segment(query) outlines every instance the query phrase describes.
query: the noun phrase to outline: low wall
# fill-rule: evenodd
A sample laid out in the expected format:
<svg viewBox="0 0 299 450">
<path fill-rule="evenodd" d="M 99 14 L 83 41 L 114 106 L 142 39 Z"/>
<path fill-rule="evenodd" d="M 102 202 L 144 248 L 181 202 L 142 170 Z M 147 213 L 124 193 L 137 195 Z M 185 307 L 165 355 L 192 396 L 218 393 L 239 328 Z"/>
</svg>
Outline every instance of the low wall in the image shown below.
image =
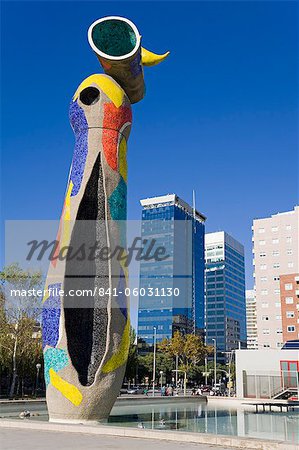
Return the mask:
<svg viewBox="0 0 299 450">
<path fill-rule="evenodd" d="M 178 403 L 182 403 L 186 402 L 190 404 L 191 403 L 207 403 L 207 396 L 188 396 L 184 397 L 178 396 L 173 396 L 169 397 L 165 396 L 143 396 L 145 395 L 139 396 L 128 396 L 118 397 L 114 405 L 121 405 L 132 404 L 133 399 L 140 405 L 146 405 L 163 403 L 164 404 Z"/>
<path fill-rule="evenodd" d="M 173 441 L 187 443 L 202 443 L 212 445 L 218 445 L 242 449 L 269 450 L 298 450 L 299 446 L 295 444 L 291 444 L 279 441 L 264 440 L 252 438 L 246 438 L 234 436 L 228 436 L 199 433 L 187 433 L 182 431 L 170 432 L 164 431 L 129 428 L 80 425 L 74 425 L 58 424 L 46 422 L 7 420 L 0 420 L 0 428 L 35 430 L 39 432 L 48 431 L 76 433 L 80 433 L 96 435 L 109 435 L 135 438 L 152 439 L 162 441 Z"/>
</svg>

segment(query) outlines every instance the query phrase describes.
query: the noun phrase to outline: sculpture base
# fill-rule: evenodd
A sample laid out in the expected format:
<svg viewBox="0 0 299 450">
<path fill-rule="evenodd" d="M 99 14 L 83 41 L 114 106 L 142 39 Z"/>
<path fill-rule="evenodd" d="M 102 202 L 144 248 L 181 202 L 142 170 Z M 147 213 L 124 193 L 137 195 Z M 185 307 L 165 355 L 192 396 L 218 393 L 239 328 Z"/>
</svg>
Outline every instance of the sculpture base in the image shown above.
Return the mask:
<svg viewBox="0 0 299 450">
<path fill-rule="evenodd" d="M 98 425 L 102 422 L 95 420 L 77 419 L 61 419 L 55 418 L 51 419 L 50 417 L 49 422 L 52 423 L 68 424 L 79 425 Z"/>
</svg>

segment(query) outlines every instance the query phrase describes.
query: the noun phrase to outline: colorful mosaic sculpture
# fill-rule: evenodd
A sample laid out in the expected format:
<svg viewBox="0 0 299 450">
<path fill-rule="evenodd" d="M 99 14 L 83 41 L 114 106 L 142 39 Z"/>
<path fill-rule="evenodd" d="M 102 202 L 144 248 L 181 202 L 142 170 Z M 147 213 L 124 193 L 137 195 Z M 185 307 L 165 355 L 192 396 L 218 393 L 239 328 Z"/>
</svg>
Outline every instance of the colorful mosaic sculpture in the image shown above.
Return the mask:
<svg viewBox="0 0 299 450">
<path fill-rule="evenodd" d="M 116 17 L 108 17 L 94 22 L 89 29 L 88 38 L 106 73 L 91 75 L 80 84 L 70 105 L 70 120 L 76 139 L 73 158 L 57 240 L 57 246 L 51 262 L 46 284 L 48 292 L 43 301 L 43 341 L 48 412 L 51 421 L 74 422 L 97 421 L 108 417 L 122 384 L 128 352 L 130 331 L 129 298 L 125 295 L 128 273 L 124 258 L 119 258 L 119 253 L 109 259 L 98 256 L 101 248 L 120 249 L 120 255 L 125 256 L 126 241 L 127 191 L 127 144 L 132 122 L 131 105 L 144 97 L 143 65 L 154 65 L 165 59 L 168 54 L 158 55 L 141 48 L 141 38 L 135 25 L 127 19 Z M 93 248 L 93 257 L 85 251 Z"/>
</svg>

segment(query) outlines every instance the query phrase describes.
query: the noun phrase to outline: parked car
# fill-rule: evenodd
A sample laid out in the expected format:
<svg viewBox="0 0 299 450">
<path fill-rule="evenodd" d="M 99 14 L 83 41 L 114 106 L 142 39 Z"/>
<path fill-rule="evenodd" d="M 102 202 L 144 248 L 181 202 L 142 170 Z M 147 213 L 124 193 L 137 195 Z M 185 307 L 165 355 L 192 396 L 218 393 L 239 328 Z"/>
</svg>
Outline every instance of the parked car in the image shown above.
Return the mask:
<svg viewBox="0 0 299 450">
<path fill-rule="evenodd" d="M 155 387 L 155 395 L 161 395 L 161 389 L 157 387 Z M 148 395 L 151 396 L 149 395 L 153 395 L 153 390 L 151 387 L 148 391 Z"/>
<path fill-rule="evenodd" d="M 133 387 L 127 390 L 127 394 L 131 395 L 142 394 L 143 394 L 144 390 L 145 389 L 137 387 Z"/>
</svg>

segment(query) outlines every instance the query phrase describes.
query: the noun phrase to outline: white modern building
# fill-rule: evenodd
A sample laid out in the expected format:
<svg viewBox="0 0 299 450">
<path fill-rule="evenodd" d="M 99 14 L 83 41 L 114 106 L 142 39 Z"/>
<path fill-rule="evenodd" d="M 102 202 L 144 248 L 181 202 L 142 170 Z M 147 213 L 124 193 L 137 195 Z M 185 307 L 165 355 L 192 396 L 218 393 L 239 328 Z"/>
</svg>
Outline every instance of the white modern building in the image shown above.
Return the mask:
<svg viewBox="0 0 299 450">
<path fill-rule="evenodd" d="M 257 325 L 257 342 L 259 348 L 270 348 L 274 349 L 279 348 L 283 345 L 283 338 L 281 304 L 280 297 L 280 275 L 298 273 L 299 268 L 298 239 L 298 234 L 299 208 L 297 205 L 292 211 L 275 214 L 270 217 L 261 219 L 255 219 L 253 222 L 253 257 L 256 299 Z"/>
<path fill-rule="evenodd" d="M 247 349 L 258 349 L 257 338 L 257 318 L 256 303 L 255 290 L 246 290 L 246 316 L 247 338 Z"/>
<path fill-rule="evenodd" d="M 282 396 L 287 397 L 297 397 L 298 393 L 299 353 L 299 349 L 267 349 L 265 348 L 254 351 L 246 350 L 236 350 L 235 354 L 236 370 L 236 393 L 238 398 L 278 398 Z"/>
</svg>

